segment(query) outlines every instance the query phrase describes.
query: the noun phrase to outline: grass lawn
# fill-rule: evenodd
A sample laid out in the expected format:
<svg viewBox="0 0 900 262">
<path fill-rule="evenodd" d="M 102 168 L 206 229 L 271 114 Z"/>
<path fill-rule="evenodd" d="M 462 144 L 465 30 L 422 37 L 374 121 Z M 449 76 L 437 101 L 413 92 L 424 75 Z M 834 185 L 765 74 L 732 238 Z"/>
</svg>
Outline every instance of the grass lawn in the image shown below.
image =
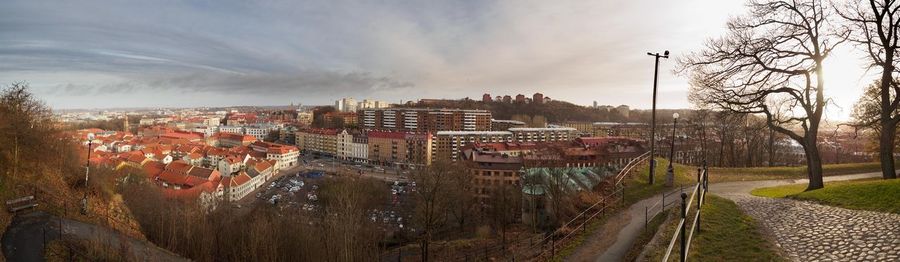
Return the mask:
<svg viewBox="0 0 900 262">
<path fill-rule="evenodd" d="M 868 179 L 833 182 L 826 182 L 825 188 L 804 192 L 805 184 L 781 186 L 755 189 L 750 193 L 758 196 L 780 198 L 784 197 L 802 200 L 808 200 L 824 204 L 851 209 L 896 213 L 900 214 L 900 205 L 897 201 L 900 197 L 900 179 L 883 180 L 877 179 Z"/>
<path fill-rule="evenodd" d="M 807 167 L 803 166 L 798 167 L 767 167 L 733 168 L 710 167 L 710 182 L 714 183 L 738 181 L 773 180 L 777 179 L 806 178 Z M 880 163 L 876 162 L 868 162 L 865 163 L 829 164 L 823 166 L 823 172 L 825 176 L 830 176 L 861 173 L 876 172 L 880 172 Z M 696 180 L 697 167 L 677 164 L 675 164 L 676 176 L 676 183 L 691 184 Z M 648 172 L 647 163 L 628 181 L 629 185 L 637 183 L 647 184 Z M 657 158 L 657 162 L 655 179 L 655 183 L 660 181 L 664 182 L 666 169 L 668 161 L 662 158 Z M 647 196 L 661 191 L 661 186 L 648 188 L 652 193 L 648 193 Z M 645 187 L 638 187 L 637 197 L 643 196 Z"/>
<path fill-rule="evenodd" d="M 774 247 L 762 234 L 756 221 L 741 212 L 735 203 L 729 200 L 708 194 L 701 216 L 701 232 L 694 235 L 689 252 L 688 261 L 786 261 L 778 253 Z M 660 261 L 678 223 L 678 218 L 663 226 L 662 236 L 657 243 L 653 243 L 647 261 Z M 675 249 L 670 257 L 670 261 L 678 261 L 678 243 L 676 243 Z M 690 224 L 686 227 L 690 230 Z"/>
<path fill-rule="evenodd" d="M 777 179 L 800 178 L 806 178 L 807 167 L 803 166 L 798 167 L 764 167 L 742 168 L 722 168 L 714 167 L 710 168 L 710 183 L 733 181 L 768 180 Z M 856 163 L 823 165 L 823 172 L 825 176 L 843 175 L 848 174 L 875 172 L 880 171 L 880 162 L 870 162 L 868 163 Z"/>
<path fill-rule="evenodd" d="M 626 206 L 659 193 L 673 189 L 683 185 L 687 187 L 696 184 L 697 178 L 697 167 L 682 165 L 676 163 L 674 166 L 675 170 L 675 180 L 674 187 L 665 187 L 665 179 L 668 160 L 657 158 L 654 176 L 654 185 L 648 185 L 649 171 L 649 164 L 644 163 L 642 167 L 634 174 L 625 179 L 625 184 Z M 685 188 L 686 192 L 693 189 Z"/>
</svg>

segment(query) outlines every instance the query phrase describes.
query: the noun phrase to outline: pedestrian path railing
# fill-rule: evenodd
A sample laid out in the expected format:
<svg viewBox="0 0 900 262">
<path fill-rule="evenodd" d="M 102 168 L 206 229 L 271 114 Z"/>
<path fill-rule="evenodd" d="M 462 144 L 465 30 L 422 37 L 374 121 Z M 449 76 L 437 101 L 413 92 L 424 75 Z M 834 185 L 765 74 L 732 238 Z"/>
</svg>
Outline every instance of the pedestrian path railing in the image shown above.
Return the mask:
<svg viewBox="0 0 900 262">
<path fill-rule="evenodd" d="M 686 193 L 681 193 L 682 206 L 681 211 L 681 218 L 672 237 L 662 261 L 669 261 L 669 258 L 672 254 L 676 242 L 680 243 L 680 261 L 686 261 L 693 235 L 700 232 L 701 212 L 705 200 L 705 196 L 708 190 L 708 168 L 704 167 L 698 170 L 698 182 L 694 188 L 689 199 Z M 691 230 L 687 232 L 688 215 L 690 207 L 696 198 L 697 202 L 695 211 L 690 211 L 695 213 L 691 222 Z"/>
<path fill-rule="evenodd" d="M 649 226 L 649 222 L 658 216 L 662 214 L 677 202 L 675 195 L 684 192 L 684 186 L 680 186 L 680 190 L 674 190 L 670 192 L 662 194 L 660 199 L 655 202 L 651 205 L 645 206 L 645 230 Z"/>
<path fill-rule="evenodd" d="M 549 243 L 545 247 L 543 244 L 537 260 L 549 260 L 556 254 L 560 247 L 564 246 L 578 233 L 586 233 L 587 228 L 592 220 L 603 215 L 608 211 L 617 206 L 625 204 L 625 188 L 624 181 L 627 176 L 635 171 L 638 166 L 649 158 L 649 151 L 633 159 L 628 163 L 621 170 L 614 178 L 615 183 L 614 186 L 615 190 L 604 196 L 597 202 L 582 211 L 572 219 L 544 238 L 540 243 Z"/>
</svg>

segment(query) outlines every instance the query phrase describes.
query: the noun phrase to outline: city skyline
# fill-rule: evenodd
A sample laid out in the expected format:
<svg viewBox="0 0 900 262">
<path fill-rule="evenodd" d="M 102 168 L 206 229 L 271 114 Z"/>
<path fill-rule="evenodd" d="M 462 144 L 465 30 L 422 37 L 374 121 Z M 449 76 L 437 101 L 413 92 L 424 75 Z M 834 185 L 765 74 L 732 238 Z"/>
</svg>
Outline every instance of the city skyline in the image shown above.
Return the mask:
<svg viewBox="0 0 900 262">
<path fill-rule="evenodd" d="M 340 4 L 325 2 L 247 4 L 235 2 L 218 2 L 214 5 L 190 3 L 146 6 L 92 1 L 49 5 L 27 1 L 8 1 L 0 11 L 0 85 L 24 81 L 53 108 L 72 109 L 129 107 L 254 106 L 288 104 L 328 105 L 340 97 L 368 97 L 393 103 L 424 98 L 457 99 L 467 97 L 477 100 L 482 93 L 517 95 L 539 92 L 559 100 L 590 106 L 594 101 L 612 105 L 625 104 L 637 109 L 650 109 L 653 62 L 645 53 L 671 50 L 673 58 L 661 62 L 659 108 L 689 108 L 687 77 L 672 74 L 676 58 L 700 48 L 706 39 L 722 34 L 729 15 L 746 12 L 742 2 L 698 0 L 667 3 L 632 1 L 625 3 L 599 3 L 576 1 L 562 3 L 528 2 L 409 4 L 389 3 L 382 5 L 354 3 Z M 863 86 L 870 83 L 861 65 L 851 61 L 859 56 L 846 47 L 835 54 L 825 71 L 842 73 L 825 76 L 832 85 L 825 93 L 835 101 L 827 116 L 834 119 L 846 119 Z M 637 21 L 634 17 L 651 17 L 655 19 Z"/>
</svg>

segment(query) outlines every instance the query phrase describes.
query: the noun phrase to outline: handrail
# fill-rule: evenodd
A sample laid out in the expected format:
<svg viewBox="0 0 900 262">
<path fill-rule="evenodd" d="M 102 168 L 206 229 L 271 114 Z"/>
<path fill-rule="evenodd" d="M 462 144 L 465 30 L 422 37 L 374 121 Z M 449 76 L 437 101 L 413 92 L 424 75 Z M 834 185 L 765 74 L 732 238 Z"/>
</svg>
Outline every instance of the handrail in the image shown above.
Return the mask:
<svg viewBox="0 0 900 262">
<path fill-rule="evenodd" d="M 666 253 L 662 261 L 668 261 L 669 257 L 670 253 L 671 254 L 676 240 L 684 223 L 685 223 L 684 219 L 683 219 L 681 220 L 680 220 L 675 232 L 673 235 L 673 239 L 670 242 L 666 250 Z"/>
<path fill-rule="evenodd" d="M 664 200 L 669 196 L 680 192 L 676 190 L 671 191 L 673 192 L 663 193 L 662 199 L 656 201 L 650 206 L 645 206 L 645 229 L 649 225 L 649 221 L 653 219 L 657 216 L 663 213 L 670 205 L 674 204 L 674 200 L 667 202 Z M 660 210 L 656 210 L 658 206 Z M 682 189 L 683 192 L 683 186 Z"/>
<path fill-rule="evenodd" d="M 633 160 L 628 163 L 620 172 L 620 173 L 616 175 L 616 181 L 615 185 L 619 186 L 624 179 L 637 164 L 643 162 L 643 161 L 646 157 L 647 159 L 650 152 L 644 152 L 646 153 L 640 155 Z"/>
<path fill-rule="evenodd" d="M 698 169 L 698 182 L 691 194 L 690 200 L 687 200 L 687 194 L 682 193 L 682 207 L 681 218 L 663 257 L 662 261 L 668 261 L 671 254 L 674 248 L 675 243 L 680 235 L 681 241 L 680 261 L 686 261 L 690 246 L 692 240 L 695 232 L 699 234 L 701 210 L 705 200 L 705 196 L 708 190 L 708 168 L 704 166 L 702 169 Z M 696 210 L 694 215 L 694 219 L 691 223 L 690 233 L 686 232 L 687 214 L 696 196 L 697 201 Z"/>
<path fill-rule="evenodd" d="M 607 200 L 616 195 L 623 194 L 624 199 L 624 188 L 621 184 L 625 177 L 634 170 L 637 165 L 650 157 L 648 151 L 631 160 L 623 168 L 615 177 L 615 190 L 609 194 L 603 197 L 597 202 L 586 208 L 572 219 L 547 236 L 541 239 L 541 243 L 551 242 L 551 246 L 549 250 L 543 250 L 539 253 L 537 257 L 543 257 L 549 251 L 551 256 L 555 253 L 556 246 L 563 245 L 566 240 L 580 229 L 583 233 L 585 231 L 589 221 L 595 218 L 605 211 L 609 206 Z M 567 229 L 579 220 L 582 223 L 574 227 L 561 238 L 558 240 L 551 241 L 557 234 L 562 233 L 562 230 Z M 619 198 L 611 198 L 615 200 L 623 200 Z M 588 212 L 594 210 L 588 217 Z M 597 209 L 602 203 L 603 206 Z"/>
</svg>

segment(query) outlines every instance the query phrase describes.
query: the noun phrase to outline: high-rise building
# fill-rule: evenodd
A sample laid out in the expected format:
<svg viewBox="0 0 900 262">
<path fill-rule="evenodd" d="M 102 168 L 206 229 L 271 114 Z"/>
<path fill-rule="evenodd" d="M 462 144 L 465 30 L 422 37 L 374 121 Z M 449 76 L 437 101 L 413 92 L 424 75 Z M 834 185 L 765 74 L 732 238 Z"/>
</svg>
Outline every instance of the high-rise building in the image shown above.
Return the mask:
<svg viewBox="0 0 900 262">
<path fill-rule="evenodd" d="M 533 96 L 532 101 L 535 103 L 544 103 L 544 95 L 540 93 L 534 93 Z"/>
<path fill-rule="evenodd" d="M 357 109 L 357 103 L 355 99 L 351 98 L 347 97 L 349 98 L 342 98 L 338 100 L 335 101 L 335 108 L 337 111 L 344 112 L 355 112 Z"/>
<path fill-rule="evenodd" d="M 405 108 L 388 108 L 386 109 L 367 109 L 359 111 L 357 124 L 362 128 L 378 130 L 387 130 L 411 132 L 463 131 L 487 131 L 491 130 L 491 113 L 486 110 L 439 109 Z"/>
<path fill-rule="evenodd" d="M 522 94 L 518 94 L 515 99 L 515 102 L 518 103 L 525 103 L 526 101 L 525 96 Z"/>
<path fill-rule="evenodd" d="M 373 109 L 384 108 L 389 107 L 389 103 L 383 101 L 364 99 L 364 100 L 358 103 L 357 102 L 357 106 L 356 110 L 369 109 Z"/>
</svg>

